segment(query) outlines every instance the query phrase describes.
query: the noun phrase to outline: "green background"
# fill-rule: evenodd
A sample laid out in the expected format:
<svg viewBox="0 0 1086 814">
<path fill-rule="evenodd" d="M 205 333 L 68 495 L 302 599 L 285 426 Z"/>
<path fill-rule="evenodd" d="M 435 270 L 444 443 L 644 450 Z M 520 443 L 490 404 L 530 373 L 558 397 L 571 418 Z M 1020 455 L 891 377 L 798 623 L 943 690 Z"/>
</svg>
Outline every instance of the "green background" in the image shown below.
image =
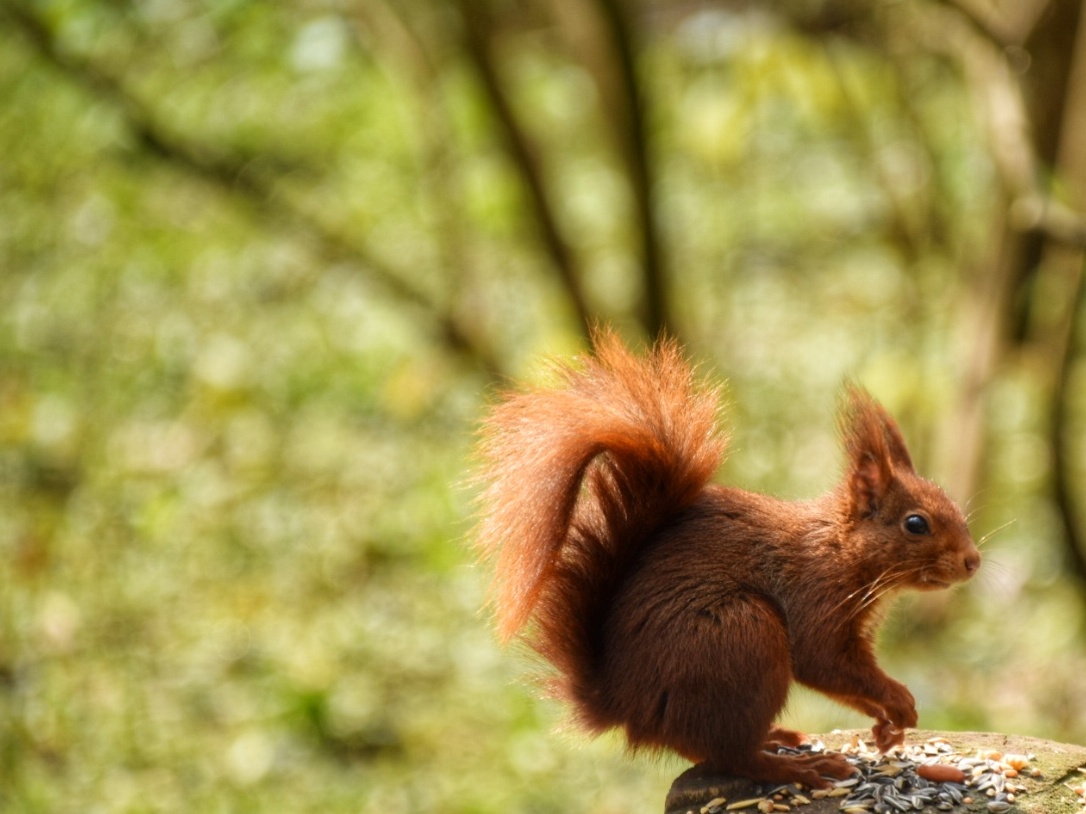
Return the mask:
<svg viewBox="0 0 1086 814">
<path fill-rule="evenodd" d="M 919 466 L 965 504 L 986 562 L 967 587 L 895 603 L 879 646 L 885 667 L 916 693 L 923 727 L 995 730 L 1086 743 L 1086 636 L 1074 534 L 1086 399 L 1075 340 L 1081 255 L 1074 238 L 1029 218 L 1031 195 L 1081 207 L 1086 183 L 1061 136 L 1086 91 L 1043 106 L 1044 54 L 1085 57 L 1072 38 L 1060 52 L 1045 25 L 1076 31 L 1080 3 L 1053 3 L 1038 19 L 999 30 L 947 3 L 676 4 L 577 2 L 152 0 L 3 1 L 0 11 L 0 809 L 23 812 L 599 812 L 658 811 L 679 760 L 626 757 L 617 737 L 587 742 L 530 683 L 530 661 L 497 646 L 483 606 L 488 576 L 471 554 L 471 443 L 486 403 L 509 378 L 534 380 L 547 357 L 580 353 L 589 322 L 613 324 L 635 343 L 668 327 L 727 389 L 733 446 L 722 480 L 792 498 L 830 489 L 839 472 L 833 413 L 842 380 L 860 380 L 899 418 Z M 831 702 L 797 691 L 786 721 L 814 731 L 867 723 Z M 1039 242 L 1001 277 L 1011 244 L 1029 237 Z M 1013 138 L 1034 172 L 1013 175 Z M 1027 133 L 1004 124 L 1015 111 L 1031 118 Z M 633 63 L 605 36 L 613 24 Z"/>
</svg>

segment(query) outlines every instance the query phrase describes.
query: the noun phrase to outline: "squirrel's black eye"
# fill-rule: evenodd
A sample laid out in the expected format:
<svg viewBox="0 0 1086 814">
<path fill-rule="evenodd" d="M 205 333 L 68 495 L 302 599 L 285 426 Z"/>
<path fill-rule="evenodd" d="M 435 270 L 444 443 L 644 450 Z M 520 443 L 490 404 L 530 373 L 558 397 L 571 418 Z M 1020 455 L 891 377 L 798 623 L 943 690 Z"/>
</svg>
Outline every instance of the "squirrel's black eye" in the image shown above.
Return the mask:
<svg viewBox="0 0 1086 814">
<path fill-rule="evenodd" d="M 925 535 L 930 533 L 930 528 L 926 518 L 916 514 L 911 514 L 904 519 L 904 529 L 911 534 L 918 535 Z"/>
</svg>

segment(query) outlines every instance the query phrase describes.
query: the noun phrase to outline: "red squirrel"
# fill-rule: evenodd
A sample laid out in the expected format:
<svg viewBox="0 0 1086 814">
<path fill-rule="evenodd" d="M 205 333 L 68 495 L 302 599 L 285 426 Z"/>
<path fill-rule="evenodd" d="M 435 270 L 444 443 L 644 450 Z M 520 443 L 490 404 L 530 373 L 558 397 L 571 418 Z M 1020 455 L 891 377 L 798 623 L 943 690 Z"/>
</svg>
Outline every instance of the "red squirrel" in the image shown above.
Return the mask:
<svg viewBox="0 0 1086 814">
<path fill-rule="evenodd" d="M 916 474 L 900 430 L 886 411 L 861 388 L 848 386 L 839 419 L 846 459 L 845 476 L 832 491 L 814 500 L 792 502 L 709 482 L 726 454 L 727 438 L 718 426 L 719 388 L 698 380 L 675 340 L 661 340 L 645 357 L 632 354 L 612 332 L 598 332 L 593 353 L 579 366 L 558 364 L 556 386 L 515 390 L 495 404 L 481 431 L 479 550 L 496 561 L 494 597 L 500 639 L 507 642 L 519 632 L 555 669 L 554 686 L 590 733 L 621 726 L 631 748 L 665 749 L 721 772 L 757 780 L 823 786 L 854 771 L 842 756 L 828 753 L 777 754 L 776 745 L 800 745 L 805 736 L 774 724 L 794 680 L 874 718 L 873 739 L 883 752 L 903 742 L 905 730 L 918 724 L 914 698 L 906 687 L 880 670 L 872 648 L 878 605 L 887 594 L 903 588 L 934 591 L 969 579 L 981 564 L 961 509 L 938 487 Z"/>
</svg>

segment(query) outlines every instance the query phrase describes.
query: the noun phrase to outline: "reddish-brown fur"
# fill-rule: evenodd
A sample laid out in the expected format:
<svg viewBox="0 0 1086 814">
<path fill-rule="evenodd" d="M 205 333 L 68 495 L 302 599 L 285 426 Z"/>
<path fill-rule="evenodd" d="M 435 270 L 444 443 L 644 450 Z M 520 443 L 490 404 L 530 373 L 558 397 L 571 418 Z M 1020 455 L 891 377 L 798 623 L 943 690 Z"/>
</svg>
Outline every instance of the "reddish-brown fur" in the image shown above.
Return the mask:
<svg viewBox="0 0 1086 814">
<path fill-rule="evenodd" d="M 837 489 L 812 501 L 792 502 L 708 483 L 725 454 L 726 440 L 717 426 L 719 392 L 697 380 L 676 343 L 663 340 L 644 358 L 635 357 L 610 333 L 601 333 L 582 367 L 559 366 L 556 386 L 512 392 L 494 408 L 483 430 L 481 550 L 496 559 L 495 608 L 503 641 L 524 630 L 527 641 L 557 669 L 556 687 L 591 732 L 622 726 L 632 747 L 667 748 L 695 762 L 707 761 L 718 770 L 755 779 L 825 785 L 822 775 L 842 777 L 852 770 L 834 756 L 784 756 L 764 749 L 774 743 L 796 744 L 803 736 L 773 724 L 795 679 L 875 718 L 874 739 L 882 750 L 897 744 L 918 721 L 911 692 L 877 667 L 872 644 L 876 605 L 889 592 L 900 588 L 935 589 L 970 578 L 981 562 L 961 511 L 938 487 L 916 475 L 901 433 L 889 415 L 863 390 L 849 387 L 840 420 L 847 470 Z M 914 516 L 923 518 L 927 531 L 919 534 Z"/>
</svg>

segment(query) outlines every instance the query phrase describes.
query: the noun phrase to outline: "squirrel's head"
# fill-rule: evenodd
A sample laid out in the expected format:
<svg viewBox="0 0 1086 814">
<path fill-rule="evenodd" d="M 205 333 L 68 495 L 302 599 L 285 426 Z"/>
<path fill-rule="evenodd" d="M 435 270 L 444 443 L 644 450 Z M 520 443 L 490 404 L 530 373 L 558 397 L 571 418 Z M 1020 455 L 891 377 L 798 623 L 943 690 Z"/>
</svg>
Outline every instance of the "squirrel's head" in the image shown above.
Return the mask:
<svg viewBox="0 0 1086 814">
<path fill-rule="evenodd" d="M 847 458 L 847 472 L 839 494 L 849 527 L 864 559 L 880 568 L 877 578 L 886 584 L 923 590 L 943 588 L 969 579 L 979 569 L 981 558 L 960 508 L 940 488 L 916 473 L 900 430 L 888 413 L 865 390 L 849 385 L 839 419 Z"/>
</svg>

